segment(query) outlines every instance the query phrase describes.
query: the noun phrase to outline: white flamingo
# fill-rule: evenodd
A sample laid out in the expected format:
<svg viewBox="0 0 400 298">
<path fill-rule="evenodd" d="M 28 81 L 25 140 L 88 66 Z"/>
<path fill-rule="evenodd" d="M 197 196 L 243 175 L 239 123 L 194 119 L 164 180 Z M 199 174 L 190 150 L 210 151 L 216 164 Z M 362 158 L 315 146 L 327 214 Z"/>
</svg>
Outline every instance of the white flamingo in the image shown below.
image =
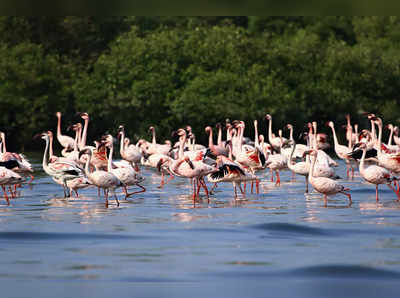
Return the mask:
<svg viewBox="0 0 400 298">
<path fill-rule="evenodd" d="M 359 147 L 363 152 L 360 163 L 359 167 L 360 173 L 364 180 L 372 184 L 376 184 L 376 201 L 379 201 L 378 194 L 378 188 L 379 184 L 386 184 L 390 189 L 394 191 L 400 200 L 400 195 L 398 190 L 393 189 L 393 187 L 389 184 L 395 179 L 388 170 L 382 167 L 375 165 L 371 165 L 365 169 L 365 160 L 367 149 L 366 144 L 360 143 Z"/>
<path fill-rule="evenodd" d="M 287 139 L 285 138 L 276 137 L 272 132 L 272 117 L 270 114 L 266 114 L 265 119 L 269 122 L 268 125 L 268 138 L 269 142 L 274 149 L 275 151 L 280 152 L 280 150 L 283 145 L 283 144 L 287 142 Z"/>
<path fill-rule="evenodd" d="M 129 162 L 132 166 L 137 172 L 141 170 L 140 169 L 138 165 L 139 164 L 142 157 L 140 150 L 137 146 L 129 144 L 129 139 L 125 138 L 125 131 L 124 126 L 120 125 L 118 131 L 119 129 L 118 137 L 119 135 L 121 139 L 120 146 L 120 154 L 123 159 Z"/>
<path fill-rule="evenodd" d="M 313 173 L 314 173 L 315 166 L 317 158 L 318 151 L 314 150 L 310 150 L 305 153 L 309 153 L 312 158 L 312 161 L 309 173 L 309 181 L 316 191 L 323 194 L 324 198 L 325 206 L 327 205 L 327 196 L 336 194 L 341 193 L 347 196 L 349 200 L 350 205 L 352 204 L 351 195 L 345 192 L 351 189 L 349 189 L 340 184 L 336 181 L 332 179 L 324 177 L 315 177 Z"/>
<path fill-rule="evenodd" d="M 308 193 L 308 180 L 309 170 L 311 165 L 307 155 L 306 161 L 299 162 L 295 163 L 293 160 L 293 156 L 296 149 L 296 142 L 293 140 L 289 140 L 289 144 L 292 145 L 291 150 L 290 156 L 287 160 L 287 167 L 294 173 L 305 177 L 305 180 L 306 188 L 305 192 Z"/>
<path fill-rule="evenodd" d="M 64 197 L 70 197 L 70 190 L 67 184 L 67 181 L 72 179 L 79 178 L 84 176 L 83 170 L 75 165 L 74 163 L 66 162 L 67 161 L 49 163 L 48 160 L 49 140 L 49 136 L 47 132 L 41 134 L 41 138 L 45 140 L 46 145 L 43 157 L 42 165 L 44 170 L 47 174 L 53 178 L 58 181 L 58 180 L 62 182 L 62 185 L 64 189 Z"/>
<path fill-rule="evenodd" d="M 58 119 L 57 126 L 57 139 L 61 145 L 62 147 L 67 148 L 72 150 L 74 145 L 74 140 L 72 137 L 65 135 L 62 134 L 61 129 L 61 116 L 62 118 L 61 112 L 57 112 L 56 115 Z"/>
<path fill-rule="evenodd" d="M 106 207 L 108 204 L 108 191 L 110 191 L 114 197 L 117 204 L 119 207 L 119 202 L 114 190 L 118 187 L 123 186 L 122 182 L 112 173 L 110 171 L 112 168 L 112 159 L 113 149 L 111 146 L 108 159 L 108 171 L 101 170 L 97 170 L 93 172 L 90 172 L 89 164 L 92 158 L 93 152 L 93 148 L 88 148 L 81 151 L 80 155 L 84 154 L 88 154 L 88 158 L 85 165 L 85 173 L 88 179 L 92 184 L 98 186 L 96 187 L 101 188 L 104 190 Z"/>
<path fill-rule="evenodd" d="M 352 150 L 344 145 L 340 145 L 337 138 L 334 126 L 334 123 L 331 121 L 329 121 L 327 126 L 331 127 L 333 135 L 334 141 L 334 148 L 336 155 L 340 158 L 345 161 L 347 170 L 347 177 L 351 176 L 350 175 L 349 173 L 351 167 L 352 177 L 353 179 L 354 177 L 354 168 L 351 163 L 353 162 L 349 154 Z"/>
<path fill-rule="evenodd" d="M 134 194 L 141 193 L 146 191 L 146 189 L 142 186 L 139 183 L 143 181 L 143 177 L 137 175 L 134 169 L 130 166 L 129 167 L 123 166 L 118 167 L 114 168 L 112 165 L 112 167 L 108 169 L 112 174 L 113 174 L 122 182 L 126 200 L 129 197 Z M 106 138 L 106 145 L 111 149 L 109 150 L 113 150 L 113 138 L 111 135 L 107 135 Z M 127 187 L 130 186 L 135 186 L 133 185 L 140 187 L 141 189 L 142 190 L 130 193 L 128 193 Z M 116 164 L 114 163 L 113 163 L 114 166 Z M 111 162 L 112 163 L 112 159 Z"/>
</svg>

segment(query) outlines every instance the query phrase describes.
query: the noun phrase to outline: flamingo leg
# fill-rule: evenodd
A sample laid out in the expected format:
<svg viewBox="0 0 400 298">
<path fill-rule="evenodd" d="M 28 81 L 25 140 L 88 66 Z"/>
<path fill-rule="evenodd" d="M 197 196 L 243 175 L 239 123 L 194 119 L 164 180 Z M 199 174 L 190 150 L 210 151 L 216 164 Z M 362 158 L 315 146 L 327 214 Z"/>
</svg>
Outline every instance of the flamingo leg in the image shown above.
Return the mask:
<svg viewBox="0 0 400 298">
<path fill-rule="evenodd" d="M 386 185 L 389 187 L 393 192 L 394 190 L 394 192 L 396 195 L 398 199 L 397 201 L 400 201 L 400 194 L 399 190 L 394 188 L 389 184 Z"/>
<path fill-rule="evenodd" d="M 157 187 L 161 189 L 162 189 L 165 183 L 164 180 L 164 171 L 161 171 L 161 182 L 159 186 Z"/>
<path fill-rule="evenodd" d="M 277 177 L 275 186 L 280 186 L 280 181 L 281 183 L 279 171 L 277 169 L 276 174 Z"/>
<path fill-rule="evenodd" d="M 235 200 L 237 197 L 237 192 L 236 183 L 234 183 L 234 188 Z"/>
<path fill-rule="evenodd" d="M 294 172 L 292 172 L 292 174 L 291 181 L 294 182 L 296 181 L 296 176 Z"/>
<path fill-rule="evenodd" d="M 72 191 L 76 192 L 75 193 L 77 198 L 79 198 L 79 195 L 76 189 Z"/>
<path fill-rule="evenodd" d="M 104 190 L 105 202 L 106 207 L 108 207 L 108 192 L 105 191 L 105 188 Z"/>
<path fill-rule="evenodd" d="M 324 194 L 324 206 L 327 207 L 327 196 L 328 195 Z"/>
<path fill-rule="evenodd" d="M 31 174 L 29 175 L 31 179 L 30 179 L 28 183 L 31 184 L 34 179 L 34 176 Z"/>
<path fill-rule="evenodd" d="M 242 188 L 240 183 L 238 184 L 239 186 L 239 188 L 243 196 L 245 196 L 245 193 Z"/>
<path fill-rule="evenodd" d="M 209 195 L 209 192 L 206 184 L 203 177 L 201 177 L 199 181 L 200 181 L 203 188 L 208 199 Z"/>
<path fill-rule="evenodd" d="M 140 185 L 141 184 L 136 184 L 137 186 L 141 188 L 141 190 L 130 193 L 126 193 L 126 198 L 134 194 L 142 193 L 146 191 L 146 188 Z"/>
<path fill-rule="evenodd" d="M 118 207 L 120 204 L 118 199 L 115 193 L 115 190 L 111 190 L 112 193 L 114 197 L 117 204 Z"/>
<path fill-rule="evenodd" d="M 274 170 L 270 169 L 271 181 L 272 182 L 274 182 L 274 178 L 273 171 Z"/>
<path fill-rule="evenodd" d="M 352 178 L 353 180 L 354 178 L 354 168 L 355 167 L 351 166 Z"/>
<path fill-rule="evenodd" d="M 256 193 L 259 194 L 259 188 L 260 180 L 258 179 L 256 179 Z"/>
<path fill-rule="evenodd" d="M 305 176 L 305 180 L 306 188 L 305 193 L 308 193 L 309 191 L 308 176 Z"/>
<path fill-rule="evenodd" d="M 251 181 L 251 193 L 253 193 L 254 183 L 255 182 Z"/>
<path fill-rule="evenodd" d="M 378 184 L 376 184 L 376 201 L 378 202 L 379 201 L 378 194 Z"/>
<path fill-rule="evenodd" d="M 214 183 L 210 191 L 210 193 L 211 195 L 216 187 L 217 189 L 217 183 Z"/>
<path fill-rule="evenodd" d="M 193 200 L 195 203 L 196 193 L 196 180 L 194 179 L 192 180 L 191 178 L 191 180 L 193 187 Z"/>
<path fill-rule="evenodd" d="M 348 197 L 349 201 L 349 206 L 353 204 L 352 203 L 351 195 L 345 192 L 340 192 L 342 193 Z"/>
<path fill-rule="evenodd" d="M 6 200 L 8 205 L 10 205 L 9 199 L 7 194 L 6 189 L 4 186 L 1 186 L 3 191 L 5 200 Z"/>
<path fill-rule="evenodd" d="M 199 178 L 196 178 L 197 184 L 197 189 L 196 196 L 199 196 L 201 184 Z"/>
<path fill-rule="evenodd" d="M 247 184 L 248 183 L 244 182 L 244 192 L 246 192 Z"/>
</svg>

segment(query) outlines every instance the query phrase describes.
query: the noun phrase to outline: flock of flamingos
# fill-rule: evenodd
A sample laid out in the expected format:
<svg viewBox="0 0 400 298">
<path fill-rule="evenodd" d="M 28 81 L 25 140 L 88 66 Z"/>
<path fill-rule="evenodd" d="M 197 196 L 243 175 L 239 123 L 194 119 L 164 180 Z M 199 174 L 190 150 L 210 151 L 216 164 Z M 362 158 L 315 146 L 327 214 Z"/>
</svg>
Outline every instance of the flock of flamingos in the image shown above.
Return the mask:
<svg viewBox="0 0 400 298">
<path fill-rule="evenodd" d="M 76 134 L 74 138 L 61 133 L 61 113 L 57 112 L 57 139 L 63 148 L 61 158 L 53 154 L 53 133 L 49 131 L 36 135 L 46 141 L 42 165 L 45 172 L 57 183 L 63 187 L 65 197 L 69 197 L 73 194 L 78 197 L 78 190 L 91 186 L 97 186 L 99 197 L 102 189 L 107 206 L 110 193 L 120 205 L 114 189 L 122 187 L 126 199 L 132 195 L 147 190 L 140 184 L 144 179 L 140 172 L 140 165 L 155 168 L 161 175 L 160 189 L 175 177 L 189 178 L 193 188 L 192 195 L 194 202 L 202 189 L 208 198 L 218 183 L 229 182 L 233 184 L 235 199 L 239 190 L 244 197 L 247 187 L 259 194 L 260 181 L 257 172 L 270 168 L 272 181 L 276 175 L 276 186 L 280 185 L 280 170 L 289 169 L 294 174 L 305 176 L 305 192 L 308 192 L 309 182 L 317 192 L 322 193 L 327 206 L 327 196 L 340 193 L 346 195 L 351 205 L 350 190 L 339 183 L 334 170 L 339 165 L 322 150 L 328 149 L 327 135 L 317 132 L 317 122 L 308 123 L 308 132 L 301 135 L 307 144 L 297 144 L 293 138 L 293 127 L 290 123 L 286 126 L 290 134 L 289 139 L 283 137 L 280 129 L 277 135 L 272 132 L 272 116 L 268 114 L 264 117 L 268 122 L 268 141 L 262 134 L 258 134 L 258 123 L 254 120 L 255 140 L 244 137 L 245 123 L 241 121 L 226 122 L 224 127 L 220 124 L 215 125 L 218 131 L 217 143 L 214 144 L 212 127 L 206 127 L 205 131 L 209 136 L 208 147 L 195 143 L 195 137 L 190 126 L 172 133 L 180 139 L 175 145 L 168 141 L 163 144 L 156 143 L 155 127 L 149 127 L 153 134 L 152 143 L 142 139 L 135 144 L 131 144 L 122 125 L 118 129 L 121 161 L 113 161 L 114 139 L 112 135 L 105 135 L 92 146 L 87 145 L 87 134 L 90 116 L 86 113 L 79 113 L 84 122 L 70 126 Z M 339 145 L 333 121 L 326 124 L 331 128 L 336 156 L 345 161 L 348 177 L 354 177 L 354 169 L 358 165 L 361 177 L 366 181 L 376 186 L 376 200 L 378 201 L 378 185 L 386 184 L 400 201 L 400 188 L 396 175 L 400 173 L 400 144 L 399 129 L 389 124 L 390 136 L 387 144 L 382 142 L 383 123 L 381 119 L 373 114 L 366 114 L 371 124 L 370 128 L 358 132 L 358 124 L 352 125 L 347 115 L 346 136 L 348 145 Z M 0 150 L 0 182 L 6 201 L 17 196 L 17 189 L 24 183 L 29 183 L 34 180 L 32 166 L 23 154 L 7 152 L 5 134 L 1 131 Z M 129 192 L 133 186 L 140 187 L 139 191 Z M 223 127 L 226 131 L 226 140 L 222 141 Z M 212 186 L 210 190 L 206 185 L 205 176 Z"/>
</svg>

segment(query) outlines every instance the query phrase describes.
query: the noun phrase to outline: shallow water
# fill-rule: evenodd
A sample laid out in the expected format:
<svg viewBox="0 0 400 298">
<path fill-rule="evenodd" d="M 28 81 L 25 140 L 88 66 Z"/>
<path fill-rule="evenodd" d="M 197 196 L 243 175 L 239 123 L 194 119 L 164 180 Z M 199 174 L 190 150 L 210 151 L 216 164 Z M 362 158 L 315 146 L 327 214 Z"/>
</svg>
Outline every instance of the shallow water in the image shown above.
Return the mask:
<svg viewBox="0 0 400 298">
<path fill-rule="evenodd" d="M 23 186 L 20 197 L 12 200 L 10 207 L 0 200 L 0 284 L 5 297 L 19 297 L 39 293 L 41 297 L 56 297 L 85 296 L 108 297 L 112 295 L 179 297 L 211 295 L 221 297 L 250 297 L 254 296 L 303 297 L 375 297 L 378 293 L 387 297 L 398 297 L 400 274 L 400 204 L 395 199 L 395 194 L 385 186 L 381 186 L 381 201 L 376 203 L 374 186 L 363 183 L 358 175 L 354 180 L 340 180 L 351 189 L 353 203 L 350 207 L 346 197 L 341 195 L 330 198 L 326 208 L 321 195 L 314 193 L 304 196 L 304 177 L 297 176 L 297 182 L 290 182 L 291 172 L 282 172 L 282 186 L 277 188 L 271 183 L 267 172 L 259 174 L 262 178 L 259 195 L 248 193 L 246 197 L 234 200 L 232 184 L 220 184 L 208 202 L 204 197 L 194 205 L 190 196 L 191 186 L 187 180 L 176 178 L 161 190 L 157 188 L 161 177 L 152 169 L 143 169 L 147 191 L 125 200 L 118 192 L 121 204 L 118 208 L 112 198 L 107 209 L 103 197 L 98 199 L 96 188 L 89 188 L 80 192 L 81 198 L 64 199 L 62 188 L 43 173 L 40 164 L 35 164 L 36 178 L 31 186 Z M 345 168 L 342 162 L 336 173 L 345 178 Z"/>
</svg>

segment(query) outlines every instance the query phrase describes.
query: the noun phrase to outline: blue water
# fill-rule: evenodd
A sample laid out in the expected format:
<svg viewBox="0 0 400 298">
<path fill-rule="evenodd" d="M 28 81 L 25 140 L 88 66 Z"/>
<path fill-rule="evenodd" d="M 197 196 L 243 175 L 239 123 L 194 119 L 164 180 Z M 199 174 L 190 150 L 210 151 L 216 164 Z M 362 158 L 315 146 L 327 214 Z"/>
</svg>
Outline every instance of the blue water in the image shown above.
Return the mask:
<svg viewBox="0 0 400 298">
<path fill-rule="evenodd" d="M 62 188 L 42 173 L 40 165 L 35 163 L 36 178 L 30 187 L 24 185 L 19 198 L 11 200 L 11 205 L 7 206 L 4 200 L 0 200 L 0 282 L 2 297 L 63 297 L 80 296 L 109 297 L 113 295 L 136 297 L 152 296 L 163 297 L 260 297 L 377 297 L 398 297 L 400 286 L 400 204 L 393 193 L 385 186 L 381 186 L 381 201 L 376 203 L 374 186 L 363 183 L 358 175 L 354 180 L 340 180 L 351 189 L 353 203 L 350 207 L 346 197 L 341 195 L 330 198 L 326 208 L 321 195 L 314 193 L 304 196 L 304 177 L 297 177 L 297 182 L 290 182 L 291 172 L 283 172 L 281 188 L 269 182 L 269 173 L 261 173 L 262 180 L 259 195 L 248 193 L 245 199 L 234 200 L 232 184 L 220 184 L 209 203 L 205 198 L 194 204 L 190 196 L 191 188 L 189 181 L 177 178 L 161 190 L 156 187 L 160 181 L 159 173 L 150 169 L 143 169 L 147 191 L 125 200 L 119 192 L 120 204 L 118 208 L 112 198 L 107 209 L 103 197 L 97 198 L 97 188 L 82 189 L 80 198 L 64 199 Z M 344 164 L 339 164 L 338 175 L 345 177 Z"/>
</svg>

